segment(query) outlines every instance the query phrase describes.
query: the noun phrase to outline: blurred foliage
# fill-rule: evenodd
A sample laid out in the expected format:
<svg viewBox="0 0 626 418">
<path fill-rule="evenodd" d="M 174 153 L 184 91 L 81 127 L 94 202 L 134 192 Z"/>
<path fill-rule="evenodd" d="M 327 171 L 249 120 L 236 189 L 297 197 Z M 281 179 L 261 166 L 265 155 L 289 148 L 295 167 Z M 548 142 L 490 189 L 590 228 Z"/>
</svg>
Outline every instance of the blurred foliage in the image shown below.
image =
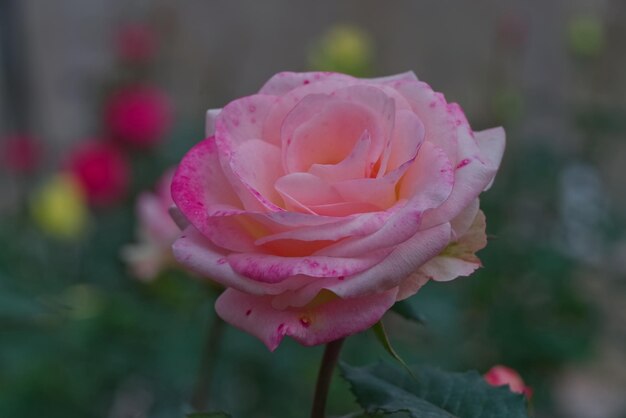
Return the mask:
<svg viewBox="0 0 626 418">
<path fill-rule="evenodd" d="M 602 53 L 606 43 L 605 34 L 605 27 L 599 18 L 592 16 L 580 16 L 571 20 L 568 25 L 568 41 L 570 50 L 576 57 L 585 58 L 597 57 Z"/>
<path fill-rule="evenodd" d="M 448 418 L 452 417 L 509 418 L 528 418 L 524 395 L 515 394 L 507 388 L 490 386 L 477 372 L 459 373 L 451 373 L 428 367 L 410 366 L 410 374 L 386 363 L 381 362 L 367 367 L 352 367 L 346 364 L 341 364 L 341 372 L 345 379 L 349 381 L 360 405 L 369 413 L 382 413 L 386 416 L 392 414 L 401 413 L 412 418 Z"/>
</svg>

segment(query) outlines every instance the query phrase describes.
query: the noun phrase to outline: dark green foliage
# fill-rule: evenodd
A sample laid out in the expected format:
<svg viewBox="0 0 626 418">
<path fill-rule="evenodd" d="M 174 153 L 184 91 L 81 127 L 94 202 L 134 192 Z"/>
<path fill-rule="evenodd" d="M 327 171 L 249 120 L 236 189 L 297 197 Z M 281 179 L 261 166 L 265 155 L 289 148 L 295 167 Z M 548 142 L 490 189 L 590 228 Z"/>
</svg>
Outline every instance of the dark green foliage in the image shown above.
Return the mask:
<svg viewBox="0 0 626 418">
<path fill-rule="evenodd" d="M 383 363 L 362 367 L 351 367 L 344 363 L 341 366 L 343 377 L 350 382 L 352 390 L 361 406 L 369 413 L 406 413 L 413 418 L 527 418 L 524 396 L 514 394 L 504 387 L 493 387 L 487 384 L 477 372 L 451 373 L 428 367 L 410 366 L 415 378 L 399 368 Z"/>
</svg>

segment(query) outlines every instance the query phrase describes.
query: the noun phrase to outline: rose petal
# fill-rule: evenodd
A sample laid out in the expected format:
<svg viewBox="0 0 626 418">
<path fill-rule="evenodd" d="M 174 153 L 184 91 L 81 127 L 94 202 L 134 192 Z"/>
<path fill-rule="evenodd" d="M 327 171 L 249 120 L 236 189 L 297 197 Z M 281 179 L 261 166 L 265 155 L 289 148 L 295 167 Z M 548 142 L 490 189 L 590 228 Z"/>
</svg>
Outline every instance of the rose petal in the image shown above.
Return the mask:
<svg viewBox="0 0 626 418">
<path fill-rule="evenodd" d="M 294 108 L 285 119 L 281 129 L 283 153 L 283 164 L 287 172 L 306 172 L 313 164 L 337 164 L 348 156 L 365 131 L 369 133 L 371 142 L 368 159 L 371 168 L 378 159 L 391 138 L 393 124 L 394 102 L 379 89 L 369 86 L 352 86 L 335 91 L 333 95 L 310 95 L 303 98 Z"/>
<path fill-rule="evenodd" d="M 259 295 L 278 294 L 285 292 L 286 290 L 298 288 L 315 279 L 311 277 L 301 276 L 296 276 L 275 284 L 270 284 L 250 279 L 234 271 L 227 259 L 229 252 L 213 244 L 191 225 L 174 243 L 172 249 L 175 259 L 182 265 L 203 277 L 209 278 L 227 287 L 233 288 L 247 293 Z"/>
<path fill-rule="evenodd" d="M 379 211 L 379 206 L 366 202 L 341 202 L 339 203 L 309 206 L 311 210 L 318 215 L 322 215 L 338 217 L 344 217 L 356 214 L 361 214 Z"/>
<path fill-rule="evenodd" d="M 222 109 L 210 109 L 206 111 L 205 133 L 205 137 L 209 137 L 214 135 L 215 131 L 216 119 Z"/>
<path fill-rule="evenodd" d="M 459 161 L 455 168 L 455 183 L 451 195 L 442 206 L 428 214 L 424 220 L 425 226 L 430 226 L 453 219 L 479 195 L 492 181 L 499 167 L 485 157 L 482 153 L 468 126 L 463 124 L 458 127 Z M 503 136 L 494 136 L 493 142 L 484 142 L 485 146 L 491 145 L 500 150 L 504 140 Z M 499 151 L 494 151 L 495 156 Z"/>
<path fill-rule="evenodd" d="M 415 272 L 402 281 L 398 287 L 398 291 L 397 298 L 398 301 L 403 300 L 416 294 L 431 278 L 419 270 Z"/>
<path fill-rule="evenodd" d="M 283 96 L 294 89 L 299 87 L 321 82 L 328 83 L 329 80 L 334 80 L 355 82 L 357 80 L 352 77 L 343 74 L 328 72 L 306 72 L 302 73 L 290 72 L 280 72 L 275 75 L 269 80 L 265 84 L 260 90 L 259 93 L 279 96 Z"/>
<path fill-rule="evenodd" d="M 402 282 L 399 287 L 398 299 L 403 299 L 414 295 L 428 280 L 443 281 L 449 281 L 461 276 L 468 276 L 481 266 L 480 260 L 476 257 L 475 253 L 486 246 L 485 223 L 484 214 L 478 210 L 476 206 L 472 205 L 453 221 L 457 228 L 457 234 L 461 235 L 459 239 L 449 244 L 440 255 L 422 265 L 417 272 Z M 465 226 L 467 215 L 471 213 L 475 214 L 470 227 Z"/>
<path fill-rule="evenodd" d="M 359 297 L 374 293 L 379 293 L 396 287 L 428 260 L 440 253 L 449 242 L 451 230 L 450 225 L 446 223 L 424 231 L 419 232 L 406 241 L 396 246 L 390 254 L 379 263 L 367 270 L 352 276 L 340 277 L 313 281 L 306 285 L 283 293 L 275 297 L 273 301 L 275 306 L 303 306 L 310 302 L 322 289 L 327 289 L 343 298 Z"/>
<path fill-rule="evenodd" d="M 438 208 L 449 196 L 452 190 L 451 167 L 450 163 L 443 151 L 429 143 L 423 143 L 417 158 L 411 165 L 400 184 L 400 198 L 407 203 L 400 207 L 380 230 L 370 235 L 363 237 L 350 238 L 329 246 L 319 252 L 320 255 L 341 256 L 353 256 L 379 248 L 398 244 L 408 239 L 422 229 L 428 229 L 421 224 L 423 216 L 429 209 Z"/>
<path fill-rule="evenodd" d="M 409 161 L 381 178 L 364 178 L 341 181 L 334 184 L 334 188 L 338 191 L 342 198 L 347 201 L 368 203 L 380 209 L 386 209 L 392 206 L 397 202 L 398 198 L 396 191 L 396 186 L 401 178 L 409 168 L 413 161 Z"/>
<path fill-rule="evenodd" d="M 362 79 L 363 80 L 369 82 L 378 83 L 386 85 L 394 85 L 398 82 L 415 81 L 415 82 L 419 81 L 416 75 L 413 71 L 406 71 L 406 72 L 388 76 Z"/>
<path fill-rule="evenodd" d="M 172 196 L 177 206 L 187 219 L 201 231 L 205 231 L 207 221 L 209 216 L 228 212 L 242 212 L 242 203 L 236 194 L 228 187 L 223 186 L 229 183 L 221 168 L 214 137 L 210 137 L 194 146 L 183 158 L 172 181 Z"/>
<path fill-rule="evenodd" d="M 255 196 L 262 196 L 263 200 L 271 202 L 275 206 L 283 207 L 284 203 L 280 195 L 274 187 L 274 183 L 284 174 L 281 162 L 281 152 L 279 148 L 273 145 L 258 139 L 252 139 L 243 143 L 231 154 L 230 161 L 230 167 L 232 171 L 238 178 L 250 191 Z"/>
<path fill-rule="evenodd" d="M 504 151 L 505 145 L 505 132 L 502 127 L 498 127 L 478 132 L 475 132 L 475 138 L 481 153 L 482 159 L 486 164 L 496 170 L 497 170 L 500 165 Z M 493 178 L 491 181 L 484 190 L 488 190 L 491 186 L 493 182 Z"/>
<path fill-rule="evenodd" d="M 263 126 L 269 112 L 276 101 L 276 97 L 267 95 L 254 95 L 241 98 L 229 103 L 222 110 L 216 117 L 215 124 L 215 137 L 220 149 L 227 151 L 236 150 L 238 146 L 247 141 L 254 139 L 263 139 Z"/>
<path fill-rule="evenodd" d="M 313 164 L 309 170 L 309 173 L 325 180 L 330 184 L 343 180 L 362 178 L 366 175 L 367 158 L 371 144 L 371 138 L 368 131 L 364 131 L 348 156 L 342 161 L 336 164 Z"/>
<path fill-rule="evenodd" d="M 384 293 L 367 295 L 361 298 L 345 299 L 329 296 L 328 301 L 299 309 L 278 310 L 272 307 L 270 296 L 255 296 L 227 288 L 218 299 L 215 306 L 219 316 L 227 322 L 257 337 L 272 351 L 278 347 L 284 336 L 289 336 L 306 346 L 311 346 L 326 343 L 367 329 L 378 322 L 395 301 L 397 289 L 392 289 Z"/>
<path fill-rule="evenodd" d="M 275 184 L 275 189 L 283 198 L 288 209 L 315 213 L 309 207 L 313 205 L 319 205 L 340 202 L 341 198 L 335 189 L 325 181 L 311 174 L 302 172 L 296 172 L 284 176 L 278 179 Z"/>
<path fill-rule="evenodd" d="M 416 157 L 420 147 L 424 140 L 425 133 L 423 124 L 415 114 L 409 111 L 404 110 L 396 111 L 396 116 L 393 133 L 392 146 L 390 152 L 389 159 L 386 166 L 381 167 L 381 171 L 386 173 L 394 170 L 408 161 L 412 160 Z"/>
<path fill-rule="evenodd" d="M 475 199 L 455 218 L 451 222 L 452 227 L 454 235 L 454 240 L 460 239 L 464 235 L 465 235 L 475 221 L 479 211 L 479 199 Z"/>
<path fill-rule="evenodd" d="M 336 241 L 342 238 L 349 237 L 355 237 L 368 235 L 380 229 L 391 215 L 391 210 L 384 212 L 379 212 L 353 215 L 327 224 L 317 225 L 311 227 L 307 226 L 267 235 L 256 241 L 256 245 L 262 245 L 269 242 L 284 240 L 317 241 Z"/>
<path fill-rule="evenodd" d="M 320 278 L 346 276 L 353 275 L 373 266 L 387 256 L 391 250 L 387 249 L 381 249 L 355 257 L 331 257 L 321 256 L 287 257 L 257 253 L 232 253 L 226 257 L 234 271 L 251 279 L 267 283 L 277 283 L 292 276 L 303 275 Z"/>
<path fill-rule="evenodd" d="M 453 174 L 453 169 L 449 160 L 443 150 L 435 146 L 429 142 L 424 142 L 421 147 L 416 159 L 410 167 L 400 183 L 399 192 L 399 197 L 402 198 L 421 201 L 421 206 L 429 208 L 438 208 L 451 194 L 455 180 Z"/>
<path fill-rule="evenodd" d="M 448 157 L 453 163 L 457 161 L 457 141 L 456 137 L 457 133 L 455 117 L 450 111 L 444 96 L 440 93 L 435 93 L 427 83 L 407 81 L 398 83 L 395 88 L 405 97 L 410 104 L 414 112 L 423 123 L 425 131 L 425 140 L 434 144 L 443 149 Z"/>
</svg>

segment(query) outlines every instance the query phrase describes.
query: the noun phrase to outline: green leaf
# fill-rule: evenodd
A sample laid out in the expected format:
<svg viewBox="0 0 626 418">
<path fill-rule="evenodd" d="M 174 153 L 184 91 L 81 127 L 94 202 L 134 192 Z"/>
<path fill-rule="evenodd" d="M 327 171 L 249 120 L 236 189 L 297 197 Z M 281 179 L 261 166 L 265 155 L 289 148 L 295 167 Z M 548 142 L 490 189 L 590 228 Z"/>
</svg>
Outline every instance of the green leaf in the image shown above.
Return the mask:
<svg viewBox="0 0 626 418">
<path fill-rule="evenodd" d="M 407 299 L 397 302 L 392 306 L 391 310 L 398 314 L 404 318 L 418 323 L 423 325 L 425 324 L 425 320 L 422 314 L 416 310 L 412 303 Z"/>
<path fill-rule="evenodd" d="M 505 387 L 493 387 L 487 384 L 478 372 L 454 373 L 442 371 L 434 368 L 411 366 L 415 379 L 401 370 L 389 364 L 383 363 L 362 367 L 352 367 L 343 363 L 340 366 L 344 378 L 349 382 L 358 402 L 367 413 L 377 413 L 390 414 L 404 412 L 413 418 L 528 418 L 524 397 L 513 393 Z"/>
<path fill-rule="evenodd" d="M 390 355 L 403 366 L 410 375 L 414 377 L 412 371 L 405 362 L 394 349 L 390 342 L 382 321 L 378 321 L 372 328 L 377 338 L 381 344 Z"/>
<path fill-rule="evenodd" d="M 187 413 L 186 418 L 231 418 L 231 415 L 227 414 L 223 412 L 196 412 L 194 413 L 188 414 Z"/>
</svg>

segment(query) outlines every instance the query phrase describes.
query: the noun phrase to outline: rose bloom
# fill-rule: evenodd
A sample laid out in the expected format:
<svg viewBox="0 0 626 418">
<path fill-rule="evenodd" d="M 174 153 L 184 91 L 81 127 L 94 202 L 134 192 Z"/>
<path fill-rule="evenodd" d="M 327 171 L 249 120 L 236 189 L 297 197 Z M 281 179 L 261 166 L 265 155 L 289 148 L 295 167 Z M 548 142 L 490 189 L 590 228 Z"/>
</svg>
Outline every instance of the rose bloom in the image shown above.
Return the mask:
<svg viewBox="0 0 626 418">
<path fill-rule="evenodd" d="M 105 107 L 105 123 L 110 134 L 121 143 L 138 148 L 150 148 L 156 146 L 163 138 L 172 123 L 172 114 L 169 99 L 165 94 L 156 88 L 148 86 L 136 85 L 117 90 L 108 98 Z"/>
<path fill-rule="evenodd" d="M 512 392 L 525 395 L 529 400 L 532 396 L 532 388 L 526 386 L 519 374 L 514 370 L 505 366 L 497 365 L 490 369 L 484 376 L 487 383 L 493 386 L 499 386 L 508 385 Z"/>
<path fill-rule="evenodd" d="M 125 195 L 129 185 L 130 167 L 124 155 L 115 147 L 108 143 L 95 140 L 89 140 L 81 143 L 70 153 L 67 164 L 67 169 L 77 180 L 81 186 L 90 204 L 97 206 L 108 206 L 118 203 Z"/>
<path fill-rule="evenodd" d="M 134 275 L 138 278 L 145 281 L 151 281 L 166 267 L 173 261 L 171 247 L 173 243 L 180 234 L 180 230 L 169 214 L 169 209 L 174 205 L 170 191 L 174 168 L 166 171 L 157 184 L 155 192 L 147 191 L 142 193 L 138 198 L 136 205 L 136 214 L 139 224 L 137 236 L 139 242 L 125 247 L 122 252 L 122 256 L 129 265 Z"/>
<path fill-rule="evenodd" d="M 470 274 L 481 264 L 473 253 L 485 245 L 484 218 L 479 208 L 477 196 L 490 185 L 498 168 L 504 148 L 505 135 L 502 127 L 473 133 L 459 105 L 451 104 L 411 73 L 375 79 L 360 79 L 336 73 L 282 73 L 273 76 L 257 94 L 235 100 L 222 109 L 207 112 L 207 138 L 193 147 L 181 161 L 172 184 L 173 200 L 190 225 L 172 247 L 177 261 L 227 287 L 216 303 L 216 310 L 224 320 L 260 338 L 273 351 L 287 334 L 306 346 L 324 343 L 370 328 L 398 300 L 414 295 L 429 279 L 443 281 Z"/>
</svg>

